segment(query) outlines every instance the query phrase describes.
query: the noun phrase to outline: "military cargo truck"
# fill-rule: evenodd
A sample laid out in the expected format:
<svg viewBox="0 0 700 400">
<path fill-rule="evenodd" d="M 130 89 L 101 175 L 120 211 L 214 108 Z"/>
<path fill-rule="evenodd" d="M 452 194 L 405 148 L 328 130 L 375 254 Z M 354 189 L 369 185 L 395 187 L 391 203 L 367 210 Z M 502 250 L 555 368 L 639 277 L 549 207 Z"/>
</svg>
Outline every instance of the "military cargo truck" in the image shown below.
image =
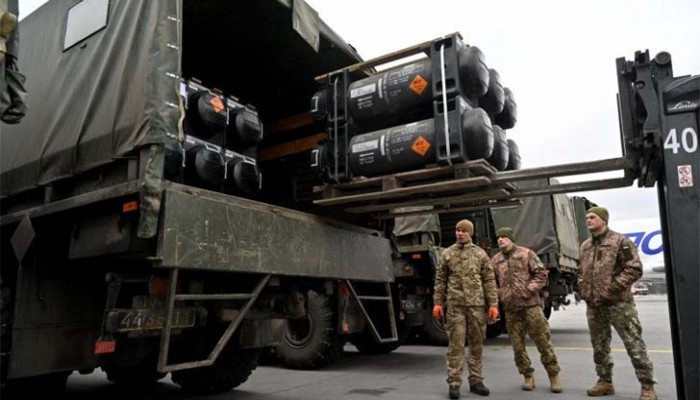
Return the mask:
<svg viewBox="0 0 700 400">
<path fill-rule="evenodd" d="M 396 273 L 396 283 L 402 287 L 401 299 L 404 310 L 408 310 L 409 325 L 414 327 L 416 333 L 430 343 L 441 345 L 447 344 L 443 321 L 436 321 L 431 317 L 433 277 L 440 250 L 455 242 L 454 227 L 457 221 L 463 218 L 473 220 L 475 227 L 474 241 L 492 256 L 498 251 L 496 232 L 499 228 L 507 226 L 513 228 L 516 233 L 516 242 L 535 251 L 548 269 L 548 283 L 541 293 L 543 310 L 548 319 L 552 311 L 570 303 L 568 296 L 576 293 L 576 278 L 579 256 L 579 227 L 583 227 L 585 236 L 585 214 L 577 214 L 574 210 L 574 201 L 587 201 L 583 198 L 572 199 L 563 194 L 548 195 L 521 198 L 522 205 L 499 207 L 470 212 L 427 216 L 409 216 L 397 218 L 394 228 L 404 268 Z M 500 321 L 487 326 L 487 338 L 495 337 L 506 331 L 503 312 Z M 538 179 L 518 184 L 521 188 L 550 186 L 549 179 Z"/>
<path fill-rule="evenodd" d="M 1 150 L 2 308 L 1 364 L 3 395 L 27 397 L 32 391 L 52 397 L 62 389 L 69 374 L 103 368 L 110 380 L 131 388 L 142 388 L 171 372 L 174 381 L 190 392 L 213 393 L 228 390 L 244 382 L 257 364 L 259 349 L 277 343 L 278 321 L 289 319 L 289 344 L 306 351 L 304 362 L 319 366 L 338 356 L 343 344 L 338 332 L 367 347 L 396 341 L 390 283 L 393 279 L 391 247 L 380 226 L 370 226 L 359 217 L 310 214 L 284 207 L 297 203 L 287 190 L 301 182 L 288 180 L 299 138 L 317 145 L 319 131 L 306 110 L 315 88 L 314 76 L 361 60 L 303 1 L 201 1 L 51 0 L 21 22 L 22 39 L 19 63 L 27 78 L 27 117 L 17 126 L 0 125 Z"/>
</svg>

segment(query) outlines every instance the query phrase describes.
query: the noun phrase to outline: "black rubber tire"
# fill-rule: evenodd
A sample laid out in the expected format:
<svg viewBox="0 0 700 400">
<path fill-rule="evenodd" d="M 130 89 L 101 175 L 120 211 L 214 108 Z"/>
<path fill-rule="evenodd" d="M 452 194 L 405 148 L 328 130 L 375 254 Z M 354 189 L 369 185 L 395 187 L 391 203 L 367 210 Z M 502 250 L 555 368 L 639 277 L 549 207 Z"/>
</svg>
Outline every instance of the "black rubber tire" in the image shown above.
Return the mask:
<svg viewBox="0 0 700 400">
<path fill-rule="evenodd" d="M 367 330 L 361 334 L 355 336 L 351 339 L 351 343 L 356 347 L 358 351 L 364 354 L 386 354 L 395 350 L 405 343 L 411 330 L 406 324 L 401 321 L 397 321 L 397 341 L 386 343 L 377 343 L 372 334 Z"/>
<path fill-rule="evenodd" d="M 137 390 L 147 388 L 168 375 L 157 371 L 157 354 L 151 353 L 137 363 L 129 365 L 120 365 L 113 361 L 111 361 L 100 367 L 106 374 L 108 380 L 128 390 Z"/>
<path fill-rule="evenodd" d="M 386 343 L 377 343 L 374 339 L 372 335 L 367 333 L 363 333 L 352 339 L 351 342 L 357 349 L 360 353 L 367 354 L 386 354 L 391 352 L 398 348 L 401 344 L 400 339 L 394 342 Z"/>
<path fill-rule="evenodd" d="M 500 126 L 504 129 L 512 129 L 516 125 L 517 119 L 517 105 L 514 100 L 512 91 L 508 88 L 504 88 L 504 106 L 502 112 L 494 116 L 494 123 Z"/>
<path fill-rule="evenodd" d="M 507 139 L 509 150 L 509 159 L 508 164 L 506 168 L 507 171 L 519 170 L 521 167 L 521 158 L 519 152 L 519 148 L 516 142 L 511 139 Z"/>
<path fill-rule="evenodd" d="M 487 325 L 486 332 L 486 338 L 489 339 L 497 337 L 506 331 L 505 325 L 505 321 L 502 316 L 500 320 L 493 324 Z"/>
<path fill-rule="evenodd" d="M 307 294 L 307 317 L 295 320 L 288 320 L 286 332 L 276 350 L 279 359 L 288 368 L 304 370 L 319 369 L 335 361 L 341 356 L 344 343 L 340 339 L 336 331 L 336 316 L 330 301 L 326 296 L 310 290 Z"/>
<path fill-rule="evenodd" d="M 470 160 L 483 159 L 487 159 L 492 155 L 494 147 L 494 134 L 492 125 L 487 113 L 481 108 L 474 109 L 465 111 L 462 115 L 462 121 L 464 140 L 468 156 Z"/>
<path fill-rule="evenodd" d="M 489 85 L 487 93 L 479 99 L 479 107 L 483 108 L 489 115 L 494 116 L 502 112 L 504 108 L 505 96 L 503 86 L 501 85 L 499 73 L 493 69 L 489 69 Z"/>
<path fill-rule="evenodd" d="M 509 159 L 509 149 L 505 131 L 501 127 L 497 125 L 493 125 L 494 139 L 495 139 L 494 150 L 491 156 L 488 160 L 496 169 L 500 171 L 504 171 L 508 165 Z"/>
<path fill-rule="evenodd" d="M 436 346 L 447 346 L 449 341 L 444 325 L 444 321 L 438 321 L 433 318 L 431 311 L 427 310 L 424 313 L 424 319 L 423 330 L 422 332 L 428 344 Z"/>
<path fill-rule="evenodd" d="M 258 364 L 259 349 L 230 349 L 226 348 L 219 356 L 212 366 L 176 371 L 172 372 L 172 380 L 181 387 L 183 391 L 195 394 L 206 395 L 227 392 L 245 382 Z"/>
</svg>

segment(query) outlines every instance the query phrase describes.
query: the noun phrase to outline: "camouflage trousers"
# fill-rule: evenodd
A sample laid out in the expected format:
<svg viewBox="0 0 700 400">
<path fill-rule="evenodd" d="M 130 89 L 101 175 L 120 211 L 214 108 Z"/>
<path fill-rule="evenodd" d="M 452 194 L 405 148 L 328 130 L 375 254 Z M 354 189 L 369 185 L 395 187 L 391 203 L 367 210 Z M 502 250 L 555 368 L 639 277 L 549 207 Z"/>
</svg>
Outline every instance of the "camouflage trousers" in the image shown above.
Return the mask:
<svg viewBox="0 0 700 400">
<path fill-rule="evenodd" d="M 611 326 L 615 328 L 623 343 L 634 367 L 636 375 L 641 384 L 654 384 L 653 365 L 648 357 L 646 345 L 642 338 L 642 329 L 634 302 L 629 300 L 609 306 L 587 306 L 587 316 L 597 375 L 605 380 L 612 380 L 613 361 L 611 357 Z"/>
<path fill-rule="evenodd" d="M 468 365 L 469 375 L 468 380 L 470 386 L 483 381 L 482 370 L 482 362 L 483 344 L 485 337 L 486 315 L 483 306 L 474 307 L 460 306 L 448 307 L 446 318 L 446 329 L 449 341 L 446 357 L 447 373 L 447 381 L 450 386 L 461 386 L 465 354 L 465 338 L 469 348 L 469 356 Z"/>
<path fill-rule="evenodd" d="M 505 318 L 506 326 L 513 349 L 515 364 L 520 374 L 527 376 L 532 375 L 534 371 L 526 348 L 526 333 L 533 340 L 540 354 L 540 359 L 544 367 L 549 375 L 554 375 L 559 373 L 560 369 L 551 340 L 549 325 L 540 306 L 532 306 L 516 311 L 505 311 Z"/>
</svg>

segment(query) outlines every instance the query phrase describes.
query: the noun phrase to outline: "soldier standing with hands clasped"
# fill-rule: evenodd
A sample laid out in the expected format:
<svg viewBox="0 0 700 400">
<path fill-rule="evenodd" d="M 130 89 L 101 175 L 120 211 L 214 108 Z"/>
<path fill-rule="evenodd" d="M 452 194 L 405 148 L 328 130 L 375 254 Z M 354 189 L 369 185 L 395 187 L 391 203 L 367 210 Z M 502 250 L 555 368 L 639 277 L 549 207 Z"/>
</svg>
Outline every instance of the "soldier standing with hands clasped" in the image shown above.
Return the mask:
<svg viewBox="0 0 700 400">
<path fill-rule="evenodd" d="M 491 264 L 494 270 L 498 286 L 499 299 L 505 312 L 506 326 L 514 352 L 514 360 L 520 374 L 524 376 L 523 390 L 532 391 L 535 387 L 534 372 L 525 345 L 526 333 L 532 338 L 540 354 L 541 361 L 549 375 L 551 392 L 559 393 L 563 390 L 558 376 L 560 369 L 551 341 L 550 329 L 542 309 L 539 293 L 547 281 L 548 271 L 534 252 L 528 248 L 516 245 L 514 230 L 504 226 L 497 231 L 498 243 L 500 252 L 491 259 Z"/>
<path fill-rule="evenodd" d="M 449 341 L 446 359 L 450 399 L 459 399 L 464 362 L 464 350 L 465 336 L 468 342 L 470 354 L 468 362 L 470 392 L 488 397 L 491 391 L 483 384 L 482 367 L 483 344 L 485 337 L 486 315 L 484 306 L 485 298 L 488 303 L 488 318 L 493 321 L 499 317 L 497 291 L 493 269 L 489 264 L 489 258 L 484 250 L 472 243 L 473 225 L 469 220 L 463 219 L 456 224 L 456 234 L 457 242 L 443 251 L 436 271 L 434 297 L 433 317 L 438 320 L 444 316 L 443 300 L 447 299 L 446 329 Z"/>
<path fill-rule="evenodd" d="M 641 386 L 640 400 L 656 400 L 657 396 L 654 389 L 653 366 L 647 355 L 646 345 L 642 338 L 642 329 L 630 287 L 642 276 L 643 270 L 637 250 L 633 243 L 623 235 L 608 229 L 609 212 L 603 207 L 593 207 L 588 210 L 586 216 L 586 225 L 593 236 L 581 244 L 581 257 L 578 286 L 582 297 L 587 303 L 587 317 L 598 381 L 587 393 L 591 396 L 615 395 L 615 391 L 612 381 L 613 362 L 610 354 L 611 326 L 613 326 L 622 340 L 632 363 Z"/>
</svg>

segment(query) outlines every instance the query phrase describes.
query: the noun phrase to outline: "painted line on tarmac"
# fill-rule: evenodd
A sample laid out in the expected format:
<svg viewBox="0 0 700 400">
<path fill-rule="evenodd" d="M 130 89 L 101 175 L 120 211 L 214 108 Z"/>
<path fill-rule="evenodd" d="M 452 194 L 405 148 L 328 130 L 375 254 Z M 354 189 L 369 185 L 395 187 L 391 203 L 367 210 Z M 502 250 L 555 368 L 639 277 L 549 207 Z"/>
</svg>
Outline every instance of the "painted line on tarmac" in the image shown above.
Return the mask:
<svg viewBox="0 0 700 400">
<path fill-rule="evenodd" d="M 570 351 L 593 351 L 592 347 L 559 347 L 555 346 L 553 350 Z M 647 353 L 664 354 L 673 354 L 673 350 L 659 349 L 647 349 Z M 501 345 L 496 346 L 485 346 L 485 347 L 498 349 L 501 350 L 512 349 L 512 346 Z M 625 348 L 612 348 L 611 351 L 614 352 L 626 352 Z M 527 349 L 535 349 L 536 351 L 536 346 L 526 346 Z"/>
<path fill-rule="evenodd" d="M 592 347 L 555 347 L 554 346 L 555 350 L 574 351 L 593 351 Z M 657 349 L 647 349 L 647 353 L 673 354 L 673 350 Z M 614 352 L 626 352 L 625 348 L 612 348 L 611 351 Z M 531 347 L 535 348 L 534 346 Z"/>
</svg>

